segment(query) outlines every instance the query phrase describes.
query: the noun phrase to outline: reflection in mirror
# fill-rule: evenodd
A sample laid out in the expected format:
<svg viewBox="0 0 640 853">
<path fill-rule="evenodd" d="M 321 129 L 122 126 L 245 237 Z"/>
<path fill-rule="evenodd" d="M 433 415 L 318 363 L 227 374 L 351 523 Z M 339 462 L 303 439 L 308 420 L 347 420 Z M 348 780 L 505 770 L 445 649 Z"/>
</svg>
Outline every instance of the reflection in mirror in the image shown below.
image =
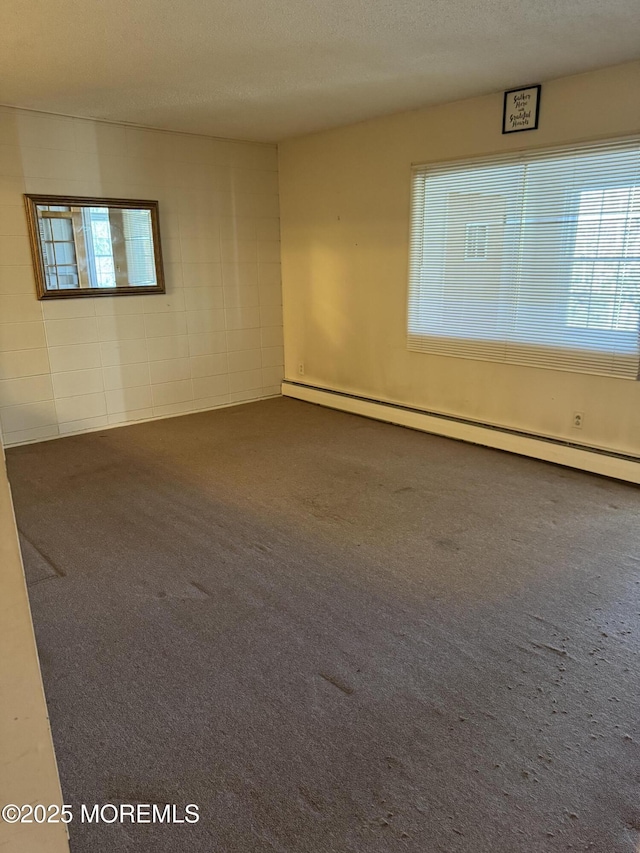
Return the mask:
<svg viewBox="0 0 640 853">
<path fill-rule="evenodd" d="M 33 258 L 39 298 L 110 295 L 157 292 L 164 292 L 157 210 L 157 202 L 26 195 Z"/>
</svg>

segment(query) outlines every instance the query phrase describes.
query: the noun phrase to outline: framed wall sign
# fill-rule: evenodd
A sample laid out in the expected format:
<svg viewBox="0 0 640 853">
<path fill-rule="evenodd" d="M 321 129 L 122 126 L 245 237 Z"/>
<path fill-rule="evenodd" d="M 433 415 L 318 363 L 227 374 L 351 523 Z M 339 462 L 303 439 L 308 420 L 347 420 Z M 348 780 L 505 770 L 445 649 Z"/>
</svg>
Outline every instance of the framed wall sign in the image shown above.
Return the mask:
<svg viewBox="0 0 640 853">
<path fill-rule="evenodd" d="M 503 119 L 502 134 L 538 129 L 541 85 L 538 85 L 506 91 L 504 95 Z"/>
</svg>

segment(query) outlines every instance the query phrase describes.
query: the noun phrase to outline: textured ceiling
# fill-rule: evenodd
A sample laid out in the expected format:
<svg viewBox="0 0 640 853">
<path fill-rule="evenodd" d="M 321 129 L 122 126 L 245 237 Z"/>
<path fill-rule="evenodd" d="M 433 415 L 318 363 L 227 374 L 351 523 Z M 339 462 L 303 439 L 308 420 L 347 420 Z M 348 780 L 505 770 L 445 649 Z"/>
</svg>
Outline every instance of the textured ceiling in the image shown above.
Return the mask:
<svg viewBox="0 0 640 853">
<path fill-rule="evenodd" d="M 635 0 L 345 0 L 78 0 L 4 0 L 0 6 L 0 103 L 231 138 L 271 141 L 423 105 L 440 103 L 623 62 L 640 57 L 640 4 Z"/>
</svg>

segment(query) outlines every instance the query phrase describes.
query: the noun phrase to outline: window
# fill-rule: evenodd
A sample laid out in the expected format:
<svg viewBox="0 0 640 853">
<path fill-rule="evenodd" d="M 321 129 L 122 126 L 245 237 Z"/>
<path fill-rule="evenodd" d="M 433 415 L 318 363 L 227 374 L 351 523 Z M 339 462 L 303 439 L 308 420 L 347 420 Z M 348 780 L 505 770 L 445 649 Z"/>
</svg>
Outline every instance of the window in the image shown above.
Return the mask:
<svg viewBox="0 0 640 853">
<path fill-rule="evenodd" d="M 116 275 L 113 252 L 112 231 L 108 208 L 98 207 L 88 207 L 81 210 L 83 228 L 78 233 L 78 239 L 82 241 L 89 272 L 89 279 L 94 282 L 96 287 L 116 287 Z M 117 216 L 121 211 L 113 211 Z"/>
<path fill-rule="evenodd" d="M 629 186 L 625 187 L 583 191 L 580 196 L 569 298 L 568 320 L 569 326 L 635 333 L 639 324 L 640 240 L 640 188 Z"/>
<path fill-rule="evenodd" d="M 408 349 L 456 357 L 488 360 L 637 379 L 640 359 L 640 139 L 526 153 L 414 169 L 413 179 L 412 222 L 408 316 Z"/>
<path fill-rule="evenodd" d="M 465 260 L 485 260 L 487 256 L 488 224 L 470 223 L 466 225 L 465 248 Z"/>
</svg>

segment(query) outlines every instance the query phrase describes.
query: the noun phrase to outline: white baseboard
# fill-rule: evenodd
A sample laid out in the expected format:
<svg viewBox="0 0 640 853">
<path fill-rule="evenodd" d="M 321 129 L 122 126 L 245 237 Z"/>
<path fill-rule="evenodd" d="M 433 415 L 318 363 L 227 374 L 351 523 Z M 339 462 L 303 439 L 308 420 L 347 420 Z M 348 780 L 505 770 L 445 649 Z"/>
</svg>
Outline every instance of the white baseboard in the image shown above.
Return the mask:
<svg viewBox="0 0 640 853">
<path fill-rule="evenodd" d="M 492 426 L 488 426 L 390 403 L 379 401 L 285 380 L 282 386 L 282 395 L 347 412 L 459 440 L 534 458 L 634 483 L 640 485 L 640 459 L 595 448 L 584 447 L 548 437 L 537 436 Z"/>
</svg>

